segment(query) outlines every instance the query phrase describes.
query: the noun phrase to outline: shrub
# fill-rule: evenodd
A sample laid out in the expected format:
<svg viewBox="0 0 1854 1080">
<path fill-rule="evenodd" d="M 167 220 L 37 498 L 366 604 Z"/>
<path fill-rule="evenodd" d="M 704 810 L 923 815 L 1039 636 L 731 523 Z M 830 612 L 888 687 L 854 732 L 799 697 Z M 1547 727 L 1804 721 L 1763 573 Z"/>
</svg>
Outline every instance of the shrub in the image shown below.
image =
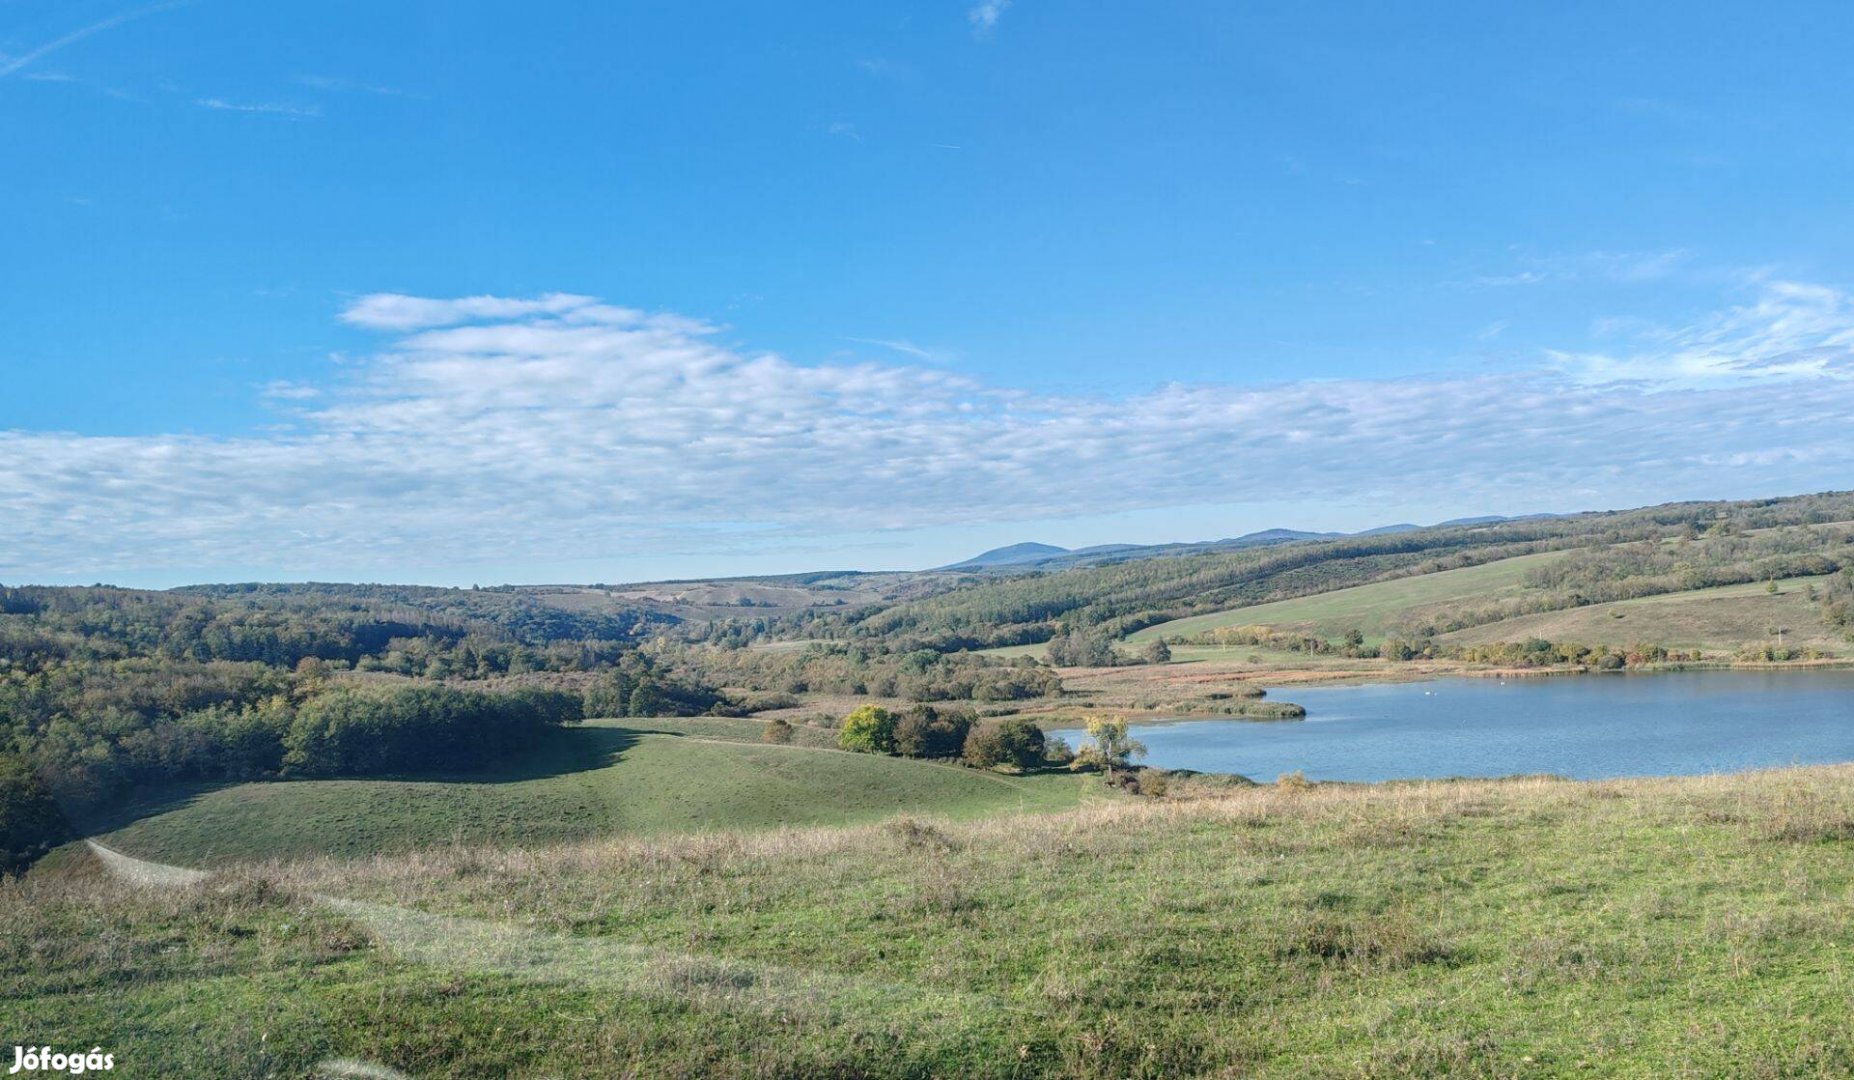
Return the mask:
<svg viewBox="0 0 1854 1080">
<path fill-rule="evenodd" d="M 894 752 L 904 756 L 923 758 L 947 758 L 960 756 L 975 719 L 974 713 L 965 709 L 917 705 L 906 712 L 896 721 L 894 732 Z"/>
<path fill-rule="evenodd" d="M 838 741 L 840 748 L 856 752 L 889 754 L 894 752 L 896 721 L 892 713 L 879 705 L 864 705 L 845 716 L 839 731 Z"/>
<path fill-rule="evenodd" d="M 762 734 L 762 741 L 771 744 L 785 745 L 791 743 L 793 739 L 793 728 L 791 724 L 782 718 L 776 718 L 767 724 Z"/>
<path fill-rule="evenodd" d="M 1053 638 L 1048 644 L 1046 654 L 1051 664 L 1058 666 L 1098 667 L 1114 666 L 1118 661 L 1111 639 L 1105 634 L 1074 630 L 1064 635 Z"/>
<path fill-rule="evenodd" d="M 1069 767 L 1075 759 L 1075 753 L 1064 739 L 1054 736 L 1046 737 L 1044 757 L 1046 762 L 1058 767 Z"/>
<path fill-rule="evenodd" d="M 985 768 L 1007 765 L 1022 769 L 1033 768 L 1042 762 L 1046 744 L 1045 734 L 1034 722 L 1021 717 L 1009 717 L 985 722 L 973 728 L 965 741 L 963 756 L 966 762 L 976 767 Z"/>
<path fill-rule="evenodd" d="M 1169 662 L 1172 658 L 1172 651 L 1163 639 L 1155 639 L 1142 651 L 1142 659 L 1149 664 L 1161 664 Z"/>
</svg>

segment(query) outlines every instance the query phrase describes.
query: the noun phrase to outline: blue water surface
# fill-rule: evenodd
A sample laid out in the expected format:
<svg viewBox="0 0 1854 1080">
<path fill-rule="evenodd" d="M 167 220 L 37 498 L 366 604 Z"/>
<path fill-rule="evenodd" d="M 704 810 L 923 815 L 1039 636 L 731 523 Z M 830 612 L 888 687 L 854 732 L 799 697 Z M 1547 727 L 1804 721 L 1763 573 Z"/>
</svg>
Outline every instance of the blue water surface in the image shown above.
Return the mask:
<svg viewBox="0 0 1854 1080">
<path fill-rule="evenodd" d="M 1710 672 L 1587 675 L 1499 680 L 1474 678 L 1274 691 L 1270 698 L 1303 704 L 1309 712 L 1303 721 L 1198 720 L 1134 725 L 1134 733 L 1150 750 L 1144 763 L 1157 767 L 1235 773 L 1266 780 L 1300 769 L 1309 779 L 1371 781 L 1394 779 L 1546 773 L 1576 778 L 1701 774 L 1776 766 L 1854 761 L 1854 671 Z M 1062 731 L 1071 746 L 1081 744 L 1083 732 Z"/>
</svg>

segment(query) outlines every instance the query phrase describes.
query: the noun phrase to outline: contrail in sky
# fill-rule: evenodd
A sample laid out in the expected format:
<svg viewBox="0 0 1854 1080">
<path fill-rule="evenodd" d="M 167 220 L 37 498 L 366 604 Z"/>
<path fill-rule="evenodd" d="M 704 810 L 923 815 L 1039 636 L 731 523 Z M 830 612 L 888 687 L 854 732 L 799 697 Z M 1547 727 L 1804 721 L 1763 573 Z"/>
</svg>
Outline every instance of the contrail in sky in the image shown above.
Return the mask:
<svg viewBox="0 0 1854 1080">
<path fill-rule="evenodd" d="M 0 60 L 0 78 L 8 77 L 49 54 L 98 33 L 111 29 L 138 18 L 183 6 L 191 0 L 172 0 L 122 12 L 75 30 L 16 57 Z"/>
</svg>

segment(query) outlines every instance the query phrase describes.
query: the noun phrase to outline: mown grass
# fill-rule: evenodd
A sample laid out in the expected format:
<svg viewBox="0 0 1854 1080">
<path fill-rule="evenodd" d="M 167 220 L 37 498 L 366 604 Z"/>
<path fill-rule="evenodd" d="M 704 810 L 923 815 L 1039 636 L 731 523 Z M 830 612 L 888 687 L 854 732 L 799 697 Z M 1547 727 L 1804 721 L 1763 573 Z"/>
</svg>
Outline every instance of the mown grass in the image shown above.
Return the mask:
<svg viewBox="0 0 1854 1080">
<path fill-rule="evenodd" d="M 601 721 L 552 733 L 546 745 L 495 774 L 428 780 L 377 779 L 271 782 L 166 792 L 121 816 L 138 819 L 102 833 L 103 841 L 131 855 L 194 866 L 263 858 L 326 854 L 356 856 L 446 844 L 543 845 L 610 835 L 638 835 L 868 821 L 906 811 L 959 818 L 1012 810 L 1044 810 L 1074 806 L 1088 790 L 1080 778 L 1060 774 L 1011 777 L 948 765 L 842 752 L 815 746 L 829 733 L 798 727 L 794 733 L 814 746 L 770 746 L 757 741 L 765 726 L 757 721 L 701 718 L 693 720 Z"/>
<path fill-rule="evenodd" d="M 611 841 L 540 850 L 435 849 L 396 857 L 244 867 L 181 889 L 136 888 L 79 870 L 0 887 L 0 1028 L 41 1043 L 113 1047 L 123 1075 L 298 1075 L 332 1056 L 378 1061 L 418 1076 L 1842 1076 L 1854 1071 L 1849 949 L 1854 949 L 1854 766 L 1723 777 L 1588 783 L 1536 780 L 1243 790 L 1197 801 L 1132 802 L 962 824 L 913 819 L 848 828 Z"/>
<path fill-rule="evenodd" d="M 1396 621 L 1428 607 L 1466 602 L 1481 602 L 1520 594 L 1527 571 L 1564 556 L 1564 552 L 1546 552 L 1495 561 L 1480 565 L 1352 587 L 1284 601 L 1243 607 L 1170 621 L 1141 630 L 1126 639 L 1135 647 L 1153 639 L 1181 635 L 1189 636 L 1223 627 L 1258 625 L 1304 630 L 1333 639 L 1357 628 L 1369 644 L 1379 644 Z"/>
</svg>

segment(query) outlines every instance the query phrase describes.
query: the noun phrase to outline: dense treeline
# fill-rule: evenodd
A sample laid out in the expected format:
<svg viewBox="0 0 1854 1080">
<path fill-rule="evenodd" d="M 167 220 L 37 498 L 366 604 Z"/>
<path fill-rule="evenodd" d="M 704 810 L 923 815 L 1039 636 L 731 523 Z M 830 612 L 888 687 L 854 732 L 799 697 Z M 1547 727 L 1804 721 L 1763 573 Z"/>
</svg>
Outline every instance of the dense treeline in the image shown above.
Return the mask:
<svg viewBox="0 0 1854 1080">
<path fill-rule="evenodd" d="M 357 586 L 327 594 L 293 586 L 241 586 L 189 591 L 153 592 L 111 588 L 0 587 L 0 665 L 39 664 L 51 659 L 100 660 L 145 657 L 176 661 L 236 661 L 290 668 L 307 659 L 343 664 L 359 669 L 438 678 L 483 678 L 537 671 L 593 670 L 618 658 L 647 623 L 607 616 L 581 617 L 517 601 L 474 607 L 456 598 L 499 594 L 461 590 L 418 590 Z M 431 609 L 414 606 L 407 597 L 434 596 Z"/>
<path fill-rule="evenodd" d="M 529 599 L 484 591 L 335 587 L 242 586 L 162 593 L 108 588 L 0 588 L 0 810 L 0 847 L 14 866 L 63 837 L 39 799 L 81 817 L 143 789 L 176 782 L 452 771 L 498 763 L 552 726 L 578 719 L 589 705 L 600 715 L 657 715 L 726 710 L 724 698 L 664 672 L 628 638 L 638 624 L 611 616 L 535 611 Z M 549 672 L 565 689 L 544 689 L 505 677 Z"/>
<path fill-rule="evenodd" d="M 591 640 L 629 640 L 677 625 L 676 618 L 643 607 L 606 602 L 603 610 L 570 610 L 545 602 L 541 592 L 514 587 L 458 589 L 422 586 L 338 584 L 244 584 L 192 586 L 166 595 L 193 595 L 221 600 L 236 600 L 267 609 L 324 612 L 342 606 L 397 614 L 418 622 L 492 627 L 512 641 L 537 646 L 562 641 Z"/>
<path fill-rule="evenodd" d="M 1187 615 L 1296 597 L 1379 580 L 1469 566 L 1532 552 L 1671 539 L 1682 535 L 1715 534 L 1854 520 L 1854 494 L 1829 494 L 1735 503 L 1683 503 L 1631 511 L 1439 528 L 1217 553 L 1128 561 L 1068 571 L 979 578 L 967 585 L 918 600 L 851 611 L 808 612 L 766 623 L 768 635 L 846 640 L 881 639 L 901 648 L 920 647 L 943 651 L 1043 642 L 1078 629 L 1099 629 L 1114 637 Z M 1782 570 L 1770 562 L 1760 569 Z"/>
<path fill-rule="evenodd" d="M 70 823 L 47 788 L 24 762 L 11 755 L 0 755 L 0 875 L 17 873 L 73 835 Z"/>
<path fill-rule="evenodd" d="M 1521 642 L 1463 646 L 1441 646 L 1430 643 L 1395 641 L 1388 644 L 1389 655 L 1402 659 L 1441 657 L 1506 667 L 1544 667 L 1570 665 L 1603 670 L 1620 670 L 1629 667 L 1699 660 L 1701 655 L 1696 651 L 1671 650 L 1659 644 L 1640 642 L 1621 647 L 1549 641 L 1532 637 Z"/>
<path fill-rule="evenodd" d="M 1362 632 L 1353 629 L 1337 640 L 1314 634 L 1279 630 L 1265 625 L 1242 625 L 1216 628 L 1193 635 L 1176 635 L 1169 639 L 1173 644 L 1200 645 L 1219 647 L 1246 646 L 1316 655 L 1331 655 L 1352 658 L 1369 658 L 1381 655 L 1378 647 L 1365 644 Z"/>
<path fill-rule="evenodd" d="M 1638 510 L 1419 530 L 1228 552 L 1132 561 L 1069 571 L 984 579 L 919 600 L 854 611 L 808 612 L 769 626 L 768 634 L 843 640 L 882 640 L 898 648 L 927 648 L 944 651 L 1041 642 L 1089 629 L 1114 637 L 1187 615 L 1298 597 L 1359 584 L 1470 566 L 1534 552 L 1590 548 L 1590 556 L 1570 555 L 1569 577 L 1557 585 L 1541 580 L 1533 594 L 1508 606 L 1456 613 L 1460 627 L 1520 614 L 1679 588 L 1830 572 L 1847 562 L 1847 528 L 1810 528 L 1854 519 L 1854 493 L 1830 493 L 1770 500 L 1670 504 Z M 1693 563 L 1644 554 L 1640 567 L 1603 553 L 1677 547 L 1684 537 Z"/>
<path fill-rule="evenodd" d="M 1025 771 L 1050 763 L 1050 746 L 1043 730 L 1032 720 L 1019 716 L 981 720 L 970 709 L 916 705 L 898 715 L 878 705 L 864 705 L 843 718 L 839 728 L 838 747 L 850 751 L 932 759 L 957 758 L 974 767 Z M 1056 764 L 1067 764 L 1071 757 L 1058 743 Z"/>
<path fill-rule="evenodd" d="M 878 643 L 815 642 L 797 648 L 761 649 L 694 646 L 661 653 L 664 662 L 691 683 L 787 694 L 820 693 L 898 697 L 916 701 L 1008 701 L 1056 695 L 1062 689 L 1059 675 L 1030 657 L 1004 660 L 965 654 L 946 654 L 923 648 L 900 650 Z"/>
<path fill-rule="evenodd" d="M 281 776 L 461 769 L 493 762 L 546 726 L 579 719 L 582 706 L 579 694 L 534 688 L 497 692 L 400 683 L 374 684 L 333 683 L 255 664 L 156 664 L 143 660 L 96 667 L 61 666 L 33 677 L 0 679 L 0 750 L 22 761 L 72 811 L 93 808 L 136 788 L 179 781 L 249 780 Z"/>
<path fill-rule="evenodd" d="M 531 745 L 545 728 L 581 720 L 581 697 L 564 691 L 531 688 L 502 693 L 461 690 L 442 686 L 399 686 L 387 688 L 343 686 L 315 694 L 292 710 L 260 710 L 258 716 L 289 711 L 287 726 L 280 727 L 282 753 L 276 769 L 284 775 L 326 776 L 448 771 L 479 768 Z"/>
</svg>

